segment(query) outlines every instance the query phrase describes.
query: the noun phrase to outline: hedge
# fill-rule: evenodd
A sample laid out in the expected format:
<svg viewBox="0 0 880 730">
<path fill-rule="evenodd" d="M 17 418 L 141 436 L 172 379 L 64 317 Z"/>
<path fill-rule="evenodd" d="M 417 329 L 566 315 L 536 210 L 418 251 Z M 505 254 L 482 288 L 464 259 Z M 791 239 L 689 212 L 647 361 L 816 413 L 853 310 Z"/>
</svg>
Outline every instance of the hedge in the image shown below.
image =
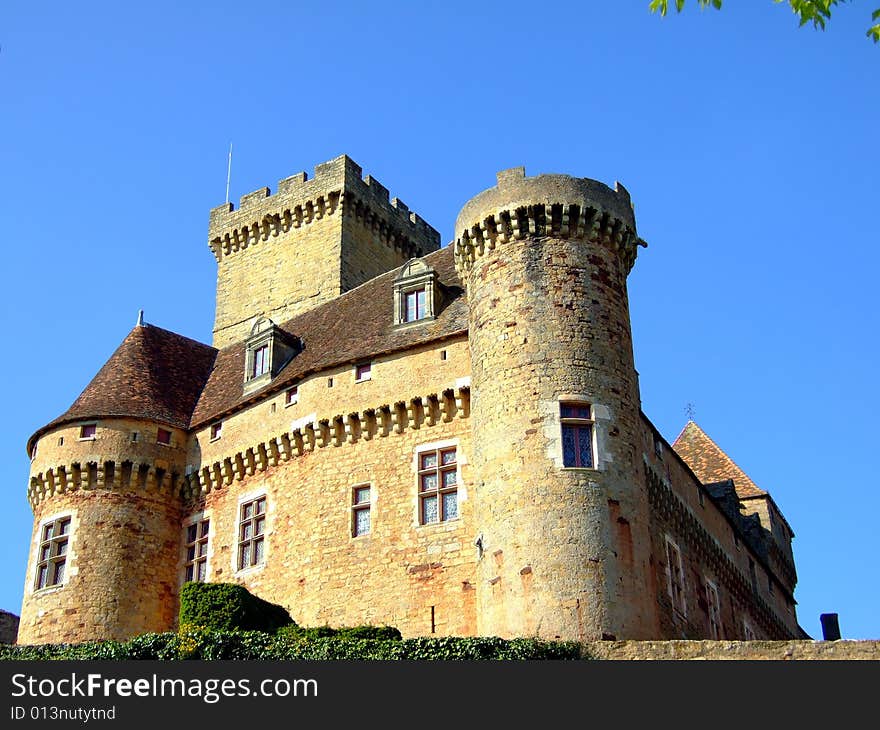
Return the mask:
<svg viewBox="0 0 880 730">
<path fill-rule="evenodd" d="M 105 641 L 74 644 L 19 645 L 0 645 L 0 660 L 71 660 L 80 659 L 119 660 L 386 660 L 581 660 L 581 646 L 575 642 L 549 641 L 528 638 L 506 639 L 495 637 L 389 638 L 360 638 L 356 634 L 378 629 L 378 633 L 390 634 L 398 630 L 388 627 L 356 627 L 357 631 L 346 634 L 346 629 L 335 630 L 333 635 L 310 637 L 307 631 L 299 633 L 285 630 L 274 633 L 260 631 L 187 629 L 174 633 L 145 634 L 124 642 Z"/>
<path fill-rule="evenodd" d="M 180 597 L 179 622 L 180 627 L 196 627 L 223 631 L 242 630 L 274 631 L 280 627 L 293 624 L 293 620 L 285 608 L 259 598 L 240 585 L 228 583 L 213 583 L 189 582 L 182 586 Z"/>
</svg>

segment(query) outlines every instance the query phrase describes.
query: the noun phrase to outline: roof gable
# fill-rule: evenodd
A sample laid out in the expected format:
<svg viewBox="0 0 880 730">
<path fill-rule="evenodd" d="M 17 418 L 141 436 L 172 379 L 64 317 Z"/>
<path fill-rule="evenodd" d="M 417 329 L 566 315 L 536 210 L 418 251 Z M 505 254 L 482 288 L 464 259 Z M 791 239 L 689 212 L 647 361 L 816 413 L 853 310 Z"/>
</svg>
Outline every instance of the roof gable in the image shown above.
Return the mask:
<svg viewBox="0 0 880 730">
<path fill-rule="evenodd" d="M 692 419 L 686 425 L 675 441 L 672 446 L 704 485 L 732 479 L 738 497 L 766 496 L 767 492 L 759 488 L 748 476 Z"/>
</svg>

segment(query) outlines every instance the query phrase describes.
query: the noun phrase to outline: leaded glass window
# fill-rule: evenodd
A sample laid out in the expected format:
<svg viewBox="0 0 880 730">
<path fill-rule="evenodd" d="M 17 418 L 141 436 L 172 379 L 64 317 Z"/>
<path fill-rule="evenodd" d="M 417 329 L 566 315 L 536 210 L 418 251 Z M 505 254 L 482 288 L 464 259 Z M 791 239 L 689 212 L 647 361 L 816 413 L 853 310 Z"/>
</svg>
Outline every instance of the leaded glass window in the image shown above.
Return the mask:
<svg viewBox="0 0 880 730">
<path fill-rule="evenodd" d="M 370 485 L 359 485 L 352 488 L 352 536 L 356 537 L 368 534 L 371 528 L 371 515 L 370 510 L 371 508 Z"/>
<path fill-rule="evenodd" d="M 40 589 L 63 584 L 66 571 L 66 564 L 70 535 L 71 517 L 62 517 L 47 523 L 42 526 L 40 533 L 40 544 L 38 550 L 38 560 L 36 572 L 35 589 Z"/>
<path fill-rule="evenodd" d="M 457 497 L 458 475 L 456 450 L 454 447 L 421 452 L 419 456 L 419 500 L 420 524 L 427 524 L 446 521 L 458 518 L 458 501 Z"/>
<path fill-rule="evenodd" d="M 240 507 L 238 551 L 238 570 L 262 564 L 265 558 L 264 549 L 264 540 L 266 513 L 266 497 L 262 496 L 243 503 Z"/>
<path fill-rule="evenodd" d="M 204 518 L 185 527 L 185 581 L 205 582 L 207 578 L 207 567 L 209 520 Z"/>
<path fill-rule="evenodd" d="M 568 467 L 594 468 L 593 450 L 593 433 L 594 421 L 592 417 L 592 408 L 590 404 L 582 403 L 560 403 L 560 413 L 563 459 L 563 466 Z"/>
</svg>

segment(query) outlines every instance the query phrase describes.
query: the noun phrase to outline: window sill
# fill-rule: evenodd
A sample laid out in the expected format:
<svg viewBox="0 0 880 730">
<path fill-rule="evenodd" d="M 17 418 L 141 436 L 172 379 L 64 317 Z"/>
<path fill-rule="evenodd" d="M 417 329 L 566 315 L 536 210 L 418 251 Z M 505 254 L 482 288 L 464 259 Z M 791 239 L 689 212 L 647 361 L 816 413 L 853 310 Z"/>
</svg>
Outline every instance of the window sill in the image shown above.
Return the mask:
<svg viewBox="0 0 880 730">
<path fill-rule="evenodd" d="M 221 436 L 214 436 L 209 439 L 209 443 L 219 441 L 221 438 Z"/>
<path fill-rule="evenodd" d="M 265 567 L 266 563 L 264 560 L 264 562 L 254 565 L 236 569 L 234 575 L 243 577 L 248 575 L 262 571 Z"/>
<path fill-rule="evenodd" d="M 78 439 L 77 440 L 82 442 L 89 441 L 94 441 L 96 440 L 96 436 L 91 436 L 89 437 L 78 437 Z"/>
<path fill-rule="evenodd" d="M 594 466 L 588 467 L 568 466 L 564 466 L 560 468 L 562 471 L 581 472 L 597 472 L 600 470 Z"/>
<path fill-rule="evenodd" d="M 60 583 L 62 584 L 57 584 L 38 589 L 34 589 L 31 595 L 34 597 L 39 597 L 43 596 L 62 590 L 66 585 L 66 583 Z"/>
<path fill-rule="evenodd" d="M 370 377 L 366 377 L 366 378 L 357 379 L 354 381 L 356 385 L 357 384 L 367 382 L 368 382 L 372 379 Z"/>
<path fill-rule="evenodd" d="M 299 400 L 294 400 L 284 404 L 285 409 L 294 405 L 297 405 L 298 401 Z"/>
</svg>

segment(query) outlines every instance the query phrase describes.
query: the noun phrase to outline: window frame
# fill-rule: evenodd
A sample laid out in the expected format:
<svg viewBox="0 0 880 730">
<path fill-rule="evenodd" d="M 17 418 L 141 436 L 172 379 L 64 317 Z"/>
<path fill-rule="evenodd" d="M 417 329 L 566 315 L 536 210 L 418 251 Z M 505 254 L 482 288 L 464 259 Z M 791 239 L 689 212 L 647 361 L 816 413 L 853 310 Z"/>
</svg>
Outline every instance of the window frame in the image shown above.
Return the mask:
<svg viewBox="0 0 880 730">
<path fill-rule="evenodd" d="M 372 361 L 365 361 L 355 365 L 354 367 L 355 383 L 365 382 L 371 380 Z"/>
<path fill-rule="evenodd" d="M 286 389 L 285 394 L 285 407 L 297 404 L 299 396 L 298 389 L 298 385 L 294 385 Z"/>
<path fill-rule="evenodd" d="M 173 434 L 171 430 L 160 427 L 158 427 L 157 432 L 156 443 L 160 445 L 168 446 L 172 446 L 172 438 Z M 167 440 L 163 440 L 163 434 L 167 434 Z"/>
<path fill-rule="evenodd" d="M 706 589 L 707 611 L 709 623 L 710 635 L 710 639 L 719 640 L 723 638 L 723 633 L 721 621 L 720 596 L 717 585 L 711 580 L 706 577 Z"/>
<path fill-rule="evenodd" d="M 215 441 L 220 439 L 222 435 L 223 421 L 218 421 L 211 424 L 209 432 L 210 441 Z"/>
<path fill-rule="evenodd" d="M 410 323 L 419 321 L 426 318 L 427 314 L 427 287 L 425 284 L 411 288 L 401 290 L 401 323 Z M 410 317 L 410 300 L 412 296 L 414 303 L 414 312 L 415 316 Z"/>
<path fill-rule="evenodd" d="M 253 349 L 251 355 L 251 360 L 250 379 L 256 379 L 270 371 L 270 346 L 268 342 L 256 345 Z"/>
<path fill-rule="evenodd" d="M 595 470 L 597 466 L 596 420 L 594 406 L 591 402 L 573 399 L 560 399 L 558 410 L 560 429 L 561 463 L 564 469 L 588 469 Z M 567 430 L 572 430 L 575 439 L 574 464 L 567 463 L 565 436 Z M 580 463 L 581 459 L 580 445 L 584 433 L 589 445 L 590 461 L 588 465 Z M 564 409 L 587 409 L 589 417 L 564 415 Z"/>
<path fill-rule="evenodd" d="M 685 591 L 685 576 L 681 549 L 668 533 L 665 538 L 667 589 L 674 611 L 684 617 L 687 617 L 687 605 Z M 677 575 L 677 580 L 674 579 L 673 572 Z M 676 600 L 676 590 L 679 594 Z"/>
<path fill-rule="evenodd" d="M 209 515 L 198 515 L 184 524 L 183 555 L 183 582 L 208 582 L 211 519 Z M 204 576 L 199 578 L 199 566 L 204 566 Z M 190 541 L 189 532 L 195 528 L 195 538 Z M 193 553 L 191 558 L 189 554 L 189 550 L 192 546 Z M 204 544 L 204 554 L 200 549 Z M 192 575 L 188 574 L 192 568 Z"/>
<path fill-rule="evenodd" d="M 350 532 L 352 538 L 364 537 L 372 534 L 372 500 L 373 492 L 371 483 L 367 482 L 357 484 L 352 486 L 350 494 L 351 498 L 351 528 Z M 362 532 L 359 531 L 358 517 L 366 512 L 368 522 L 366 530 Z M 358 494 L 365 491 L 367 494 L 366 501 L 358 499 Z"/>
<path fill-rule="evenodd" d="M 41 522 L 37 534 L 34 576 L 31 589 L 35 593 L 63 587 L 66 583 L 68 574 L 67 568 L 68 560 L 71 555 L 71 546 L 73 530 L 73 514 L 65 513 L 51 517 Z M 64 526 L 64 531 L 56 534 L 56 526 Z M 44 567 L 45 569 L 46 582 L 41 585 L 41 581 Z M 48 550 L 44 558 L 44 548 Z M 47 530 L 51 530 L 51 534 L 47 535 Z"/>
<path fill-rule="evenodd" d="M 96 440 L 96 432 L 97 422 L 91 422 L 89 423 L 84 423 L 80 425 L 78 440 L 82 441 L 91 440 Z M 88 434 L 87 429 L 89 429 Z"/>
<path fill-rule="evenodd" d="M 461 481 L 458 443 L 441 443 L 420 447 L 416 453 L 417 505 L 419 526 L 439 525 L 460 519 L 460 501 Z M 435 498 L 437 519 L 429 521 L 425 519 L 425 504 Z M 444 498 L 449 495 L 455 495 L 455 514 L 449 518 Z M 444 486 L 444 474 L 455 474 L 452 486 Z M 435 486 L 427 489 L 424 486 L 426 478 L 435 476 Z M 433 455 L 436 459 L 435 466 L 425 466 L 425 458 Z M 452 462 L 444 462 L 444 456 L 451 453 L 453 457 Z"/>
<path fill-rule="evenodd" d="M 250 570 L 264 566 L 266 562 L 268 507 L 267 495 L 264 491 L 257 494 L 240 498 L 236 520 L 236 529 L 235 538 L 236 550 L 233 556 L 234 565 L 236 573 Z M 252 528 L 250 537 L 246 538 L 242 537 L 246 524 L 251 524 Z M 254 511 L 251 517 L 244 517 L 246 510 L 249 505 L 254 505 Z M 248 561 L 245 565 L 242 551 L 245 546 L 248 551 Z M 262 531 L 256 532 L 257 522 L 262 519 Z M 262 544 L 262 551 L 258 550 L 257 544 Z M 262 501 L 262 512 L 257 510 Z"/>
</svg>

